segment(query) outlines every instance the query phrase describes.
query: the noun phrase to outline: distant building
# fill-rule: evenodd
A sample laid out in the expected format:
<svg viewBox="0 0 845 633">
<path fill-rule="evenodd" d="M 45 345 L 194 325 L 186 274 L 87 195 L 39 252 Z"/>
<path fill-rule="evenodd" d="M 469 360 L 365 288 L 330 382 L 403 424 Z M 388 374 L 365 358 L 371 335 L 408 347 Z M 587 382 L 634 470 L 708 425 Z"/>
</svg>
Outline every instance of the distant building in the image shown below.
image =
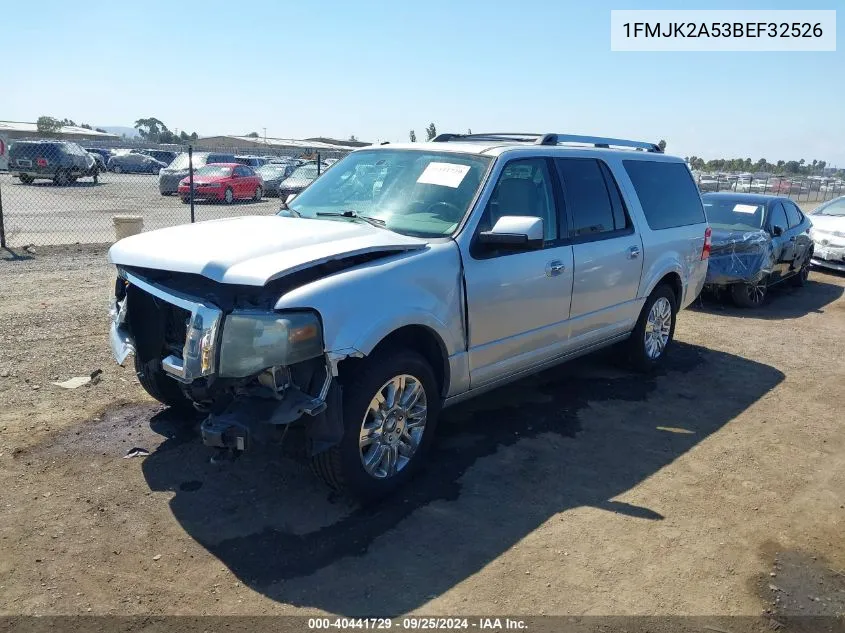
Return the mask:
<svg viewBox="0 0 845 633">
<path fill-rule="evenodd" d="M 5 121 L 0 121 L 0 134 L 10 142 L 21 139 L 47 138 L 72 141 L 109 140 L 116 140 L 121 139 L 118 135 L 100 132 L 76 126 L 63 126 L 57 132 L 49 133 L 42 133 L 38 131 L 36 123 Z"/>
<path fill-rule="evenodd" d="M 267 137 L 237 136 L 222 135 L 216 136 L 202 137 L 193 144 L 200 148 L 228 149 L 239 151 L 247 150 L 253 153 L 259 153 L 267 151 L 289 150 L 299 152 L 311 150 L 318 151 L 322 150 L 331 151 L 348 151 L 357 147 L 370 145 L 370 143 L 347 141 L 340 141 L 333 139 L 320 138 L 306 139 L 284 139 Z"/>
</svg>

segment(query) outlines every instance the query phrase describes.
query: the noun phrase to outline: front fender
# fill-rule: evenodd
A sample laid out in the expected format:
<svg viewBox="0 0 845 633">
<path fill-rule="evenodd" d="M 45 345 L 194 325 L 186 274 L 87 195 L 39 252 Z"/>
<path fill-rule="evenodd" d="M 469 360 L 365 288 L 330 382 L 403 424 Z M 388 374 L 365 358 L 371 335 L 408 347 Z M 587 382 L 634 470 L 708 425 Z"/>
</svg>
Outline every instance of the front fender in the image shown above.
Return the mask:
<svg viewBox="0 0 845 633">
<path fill-rule="evenodd" d="M 311 309 L 318 312 L 322 320 L 326 353 L 331 354 L 368 354 L 385 337 L 397 329 L 409 325 L 422 325 L 434 331 L 442 341 L 447 355 L 451 356 L 464 349 L 463 307 L 460 259 L 456 244 L 451 240 L 433 244 L 424 249 L 396 254 L 327 276 L 290 291 L 280 297 L 274 309 Z"/>
</svg>

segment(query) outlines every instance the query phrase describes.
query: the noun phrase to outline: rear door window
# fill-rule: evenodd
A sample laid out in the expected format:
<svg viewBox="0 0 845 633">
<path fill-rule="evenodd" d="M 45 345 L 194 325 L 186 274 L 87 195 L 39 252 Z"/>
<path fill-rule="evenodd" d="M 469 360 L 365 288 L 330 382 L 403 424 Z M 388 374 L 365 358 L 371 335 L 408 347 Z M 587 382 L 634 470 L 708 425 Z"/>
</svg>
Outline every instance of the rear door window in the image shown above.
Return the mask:
<svg viewBox="0 0 845 633">
<path fill-rule="evenodd" d="M 702 223 L 706 220 L 699 192 L 687 167 L 682 163 L 647 160 L 624 160 L 623 164 L 632 182 L 649 226 L 653 230 L 659 230 Z"/>
<path fill-rule="evenodd" d="M 783 202 L 790 228 L 795 227 L 802 223 L 803 218 L 802 214 L 795 204 L 785 199 Z"/>
<path fill-rule="evenodd" d="M 617 185 L 609 169 L 603 162 L 594 159 L 566 158 L 555 160 L 562 187 L 566 210 L 570 223 L 570 236 L 583 242 L 589 236 L 606 237 L 617 231 L 624 231 L 631 226 Z"/>
</svg>

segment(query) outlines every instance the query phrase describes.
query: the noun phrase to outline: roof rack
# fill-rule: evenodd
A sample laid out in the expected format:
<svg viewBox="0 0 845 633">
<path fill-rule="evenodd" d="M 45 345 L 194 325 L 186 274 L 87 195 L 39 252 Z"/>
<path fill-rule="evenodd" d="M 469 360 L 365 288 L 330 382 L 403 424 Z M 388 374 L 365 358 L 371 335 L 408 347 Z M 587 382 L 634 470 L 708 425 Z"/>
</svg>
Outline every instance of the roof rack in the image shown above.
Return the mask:
<svg viewBox="0 0 845 633">
<path fill-rule="evenodd" d="M 586 145 L 591 145 L 598 148 L 608 148 L 612 147 L 631 148 L 657 153 L 662 153 L 660 147 L 654 143 L 613 138 L 551 133 L 540 134 L 536 133 L 491 133 L 469 134 L 456 134 L 444 133 L 433 138 L 431 142 L 454 142 L 497 141 L 531 143 L 539 145 L 581 144 Z"/>
</svg>

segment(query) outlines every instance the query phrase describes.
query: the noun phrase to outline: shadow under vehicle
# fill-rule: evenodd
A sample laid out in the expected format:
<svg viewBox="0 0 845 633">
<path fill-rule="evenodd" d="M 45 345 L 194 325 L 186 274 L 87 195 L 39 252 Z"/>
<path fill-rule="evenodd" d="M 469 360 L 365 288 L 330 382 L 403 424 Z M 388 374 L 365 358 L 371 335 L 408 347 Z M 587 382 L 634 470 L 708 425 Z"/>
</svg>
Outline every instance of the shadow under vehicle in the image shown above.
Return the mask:
<svg viewBox="0 0 845 633">
<path fill-rule="evenodd" d="M 168 438 L 143 462 L 143 474 L 153 491 L 172 491 L 171 510 L 186 532 L 230 569 L 243 583 L 273 600 L 350 616 L 395 615 L 415 609 L 468 579 L 558 513 L 585 506 L 642 520 L 662 521 L 666 508 L 641 507 L 615 500 L 718 431 L 780 383 L 784 377 L 777 369 L 736 356 L 678 342 L 661 370 L 647 378 L 620 370 L 601 354 L 578 359 L 447 410 L 425 468 L 403 491 L 373 507 L 359 507 L 328 491 L 271 443 L 249 456 L 221 464 L 209 464 L 209 454 L 183 416 L 169 409 L 151 419 L 152 429 Z M 287 437 L 283 444 L 288 454 L 297 455 L 295 437 Z M 591 413 L 598 404 L 603 414 Z"/>
</svg>

